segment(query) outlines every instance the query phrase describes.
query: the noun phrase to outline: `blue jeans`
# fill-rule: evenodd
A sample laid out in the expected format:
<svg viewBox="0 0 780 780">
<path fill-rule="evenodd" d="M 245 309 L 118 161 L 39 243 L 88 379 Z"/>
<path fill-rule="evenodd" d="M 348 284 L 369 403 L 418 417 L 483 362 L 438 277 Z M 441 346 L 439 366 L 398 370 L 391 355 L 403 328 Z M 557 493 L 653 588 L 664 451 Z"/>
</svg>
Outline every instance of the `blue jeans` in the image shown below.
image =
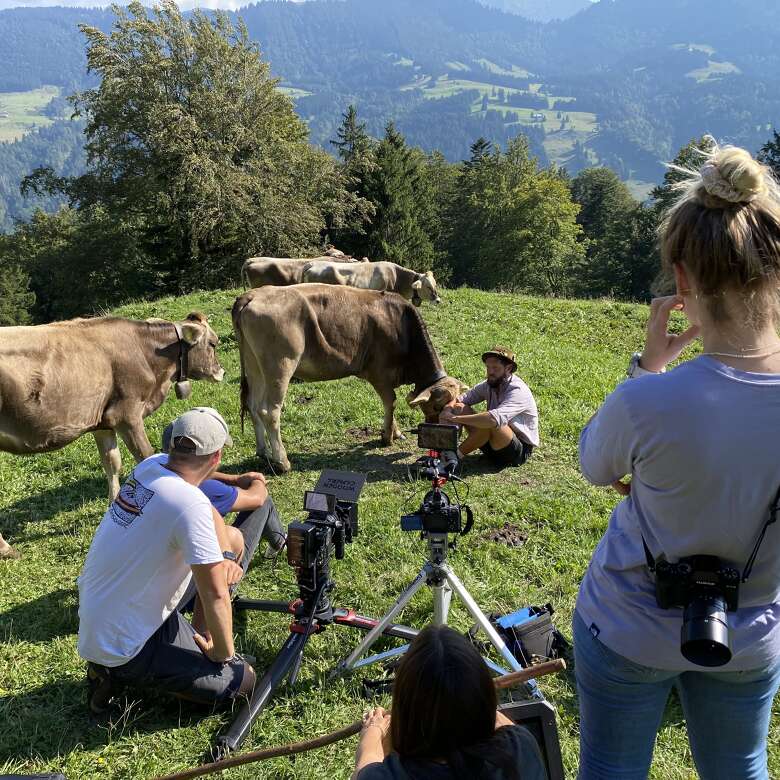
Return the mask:
<svg viewBox="0 0 780 780">
<path fill-rule="evenodd" d="M 701 780 L 768 780 L 766 748 L 773 699 L 780 685 L 780 658 L 768 668 L 741 672 L 678 672 L 654 669 L 637 664 L 612 651 L 591 633 L 581 618 L 575 613 L 573 624 L 576 677 L 580 712 L 580 780 L 644 780 L 649 772 L 655 740 L 671 688 L 676 686 L 683 707 L 692 754 Z"/>
</svg>

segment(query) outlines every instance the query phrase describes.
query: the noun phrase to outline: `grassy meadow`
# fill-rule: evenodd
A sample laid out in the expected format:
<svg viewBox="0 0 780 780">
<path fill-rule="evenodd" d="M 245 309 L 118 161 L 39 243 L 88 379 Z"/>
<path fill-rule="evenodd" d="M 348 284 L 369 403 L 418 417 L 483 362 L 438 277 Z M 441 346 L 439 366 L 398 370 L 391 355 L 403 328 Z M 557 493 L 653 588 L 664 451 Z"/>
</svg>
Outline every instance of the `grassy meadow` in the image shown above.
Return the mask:
<svg viewBox="0 0 780 780">
<path fill-rule="evenodd" d="M 40 88 L 23 92 L 0 92 L 0 142 L 17 140 L 36 127 L 44 127 L 52 124 L 53 120 L 49 117 L 42 113 L 42 109 L 54 98 L 60 94 L 60 88 L 53 86 L 45 86 Z"/>
<path fill-rule="evenodd" d="M 561 301 L 463 289 L 443 292 L 443 305 L 423 308 L 431 335 L 449 373 L 473 384 L 483 376 L 479 353 L 496 342 L 516 348 L 521 375 L 533 389 L 540 409 L 542 445 L 526 466 L 497 473 L 472 456 L 463 469 L 476 519 L 474 531 L 460 541 L 451 563 L 486 613 L 551 601 L 557 610 L 557 624 L 567 637 L 578 584 L 618 497 L 613 491 L 590 487 L 578 473 L 576 446 L 580 428 L 624 374 L 629 354 L 642 343 L 646 307 L 608 302 Z M 85 707 L 85 666 L 76 655 L 77 597 L 75 581 L 106 504 L 105 483 L 94 442 L 87 436 L 60 451 L 25 459 L 0 453 L 0 529 L 24 555 L 19 561 L 0 562 L 0 773 L 58 770 L 72 780 L 91 778 L 148 778 L 196 765 L 229 715 L 201 711 L 161 696 L 127 701 L 123 718 L 107 726 L 91 723 Z M 285 522 L 301 516 L 302 491 L 313 486 L 322 467 L 363 471 L 369 476 L 360 504 L 361 532 L 342 561 L 334 561 L 335 603 L 378 617 L 418 571 L 425 551 L 417 535 L 400 532 L 398 515 L 418 505 L 423 488 L 408 481 L 406 466 L 420 455 L 413 436 L 384 449 L 379 442 L 381 403 L 367 383 L 352 379 L 337 382 L 290 385 L 283 417 L 283 435 L 294 470 L 286 476 L 269 476 L 269 487 Z M 311 639 L 295 690 L 282 690 L 258 720 L 243 749 L 277 745 L 321 735 L 356 720 L 368 705 L 361 692 L 360 675 L 326 684 L 327 673 L 360 639 L 351 629 L 335 627 Z M 227 376 L 222 384 L 193 383 L 193 397 L 186 403 L 171 397 L 145 424 L 154 446 L 166 424 L 190 405 L 214 405 L 225 415 L 234 433 L 235 446 L 224 454 L 225 471 L 257 469 L 252 428 L 239 429 L 238 355 L 228 313 L 238 289 L 124 306 L 119 315 L 179 319 L 195 308 L 208 314 L 221 338 L 220 355 Z M 316 780 L 345 780 L 351 774 L 356 739 L 315 752 L 231 770 L 223 777 Z M 658 780 L 695 779 L 680 707 L 672 700 L 658 738 L 652 777 Z M 542 690 L 557 709 L 565 768 L 573 778 L 577 767 L 577 700 L 571 669 L 564 675 L 542 680 Z M 253 613 L 237 631 L 237 647 L 256 655 L 262 671 L 287 635 L 288 617 Z M 286 599 L 295 596 L 294 579 L 285 562 L 259 562 L 251 569 L 239 592 L 249 596 Z M 403 612 L 403 622 L 423 626 L 430 613 L 430 595 L 425 591 Z M 487 535 L 510 522 L 526 541 L 510 549 L 487 539 Z M 770 774 L 780 777 L 780 719 L 776 708 L 770 743 Z M 401 427 L 409 430 L 419 419 L 402 400 L 409 388 L 401 388 L 398 414 Z M 471 622 L 456 603 L 451 623 L 462 630 Z M 123 448 L 126 475 L 131 458 Z"/>
</svg>

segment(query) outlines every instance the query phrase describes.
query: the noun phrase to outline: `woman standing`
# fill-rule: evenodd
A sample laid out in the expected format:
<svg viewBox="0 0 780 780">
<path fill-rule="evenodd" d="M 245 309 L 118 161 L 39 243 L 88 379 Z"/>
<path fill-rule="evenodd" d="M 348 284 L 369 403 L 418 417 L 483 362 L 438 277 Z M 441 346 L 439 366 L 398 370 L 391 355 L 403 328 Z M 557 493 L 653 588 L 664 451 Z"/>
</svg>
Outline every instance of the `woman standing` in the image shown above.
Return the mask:
<svg viewBox="0 0 780 780">
<path fill-rule="evenodd" d="M 628 496 L 616 507 L 581 585 L 574 620 L 576 672 L 581 714 L 581 780 L 645 778 L 649 772 L 655 738 L 671 688 L 678 688 L 696 768 L 703 780 L 767 779 L 766 745 L 773 699 L 780 684 L 780 522 L 770 523 L 780 484 L 780 353 L 778 294 L 780 290 L 780 190 L 768 170 L 740 148 L 716 148 L 681 187 L 681 197 L 661 227 L 662 260 L 676 280 L 677 295 L 653 300 L 644 351 L 632 359 L 627 380 L 611 394 L 580 435 L 580 458 L 583 475 L 595 485 L 609 485 L 631 474 L 631 486 L 615 485 Z M 691 608 L 683 615 L 682 602 L 669 608 L 655 595 L 664 567 L 655 565 L 701 555 L 716 556 L 720 564 L 750 575 L 739 586 L 737 610 L 718 615 Z M 688 631 L 720 629 L 722 642 L 680 648 L 684 621 Z M 697 335 L 702 339 L 703 354 L 666 373 L 666 368 Z M 691 326 L 679 336 L 667 333 L 669 315 L 681 310 Z M 689 602 L 698 596 L 690 588 L 675 600 Z M 762 533 L 766 529 L 752 567 L 747 565 Z M 728 639 L 720 621 L 728 622 Z"/>
</svg>

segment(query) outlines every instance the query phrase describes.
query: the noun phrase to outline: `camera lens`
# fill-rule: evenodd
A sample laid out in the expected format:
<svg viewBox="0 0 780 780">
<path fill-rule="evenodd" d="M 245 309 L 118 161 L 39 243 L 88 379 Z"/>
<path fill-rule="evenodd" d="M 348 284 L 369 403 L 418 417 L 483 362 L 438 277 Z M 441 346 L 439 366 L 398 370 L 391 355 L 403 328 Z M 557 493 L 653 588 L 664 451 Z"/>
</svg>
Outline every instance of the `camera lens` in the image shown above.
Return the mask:
<svg viewBox="0 0 780 780">
<path fill-rule="evenodd" d="M 725 601 L 721 596 L 713 594 L 695 598 L 685 607 L 681 632 L 681 651 L 684 657 L 695 664 L 706 667 L 719 667 L 729 662 L 732 656 L 730 645 Z"/>
</svg>

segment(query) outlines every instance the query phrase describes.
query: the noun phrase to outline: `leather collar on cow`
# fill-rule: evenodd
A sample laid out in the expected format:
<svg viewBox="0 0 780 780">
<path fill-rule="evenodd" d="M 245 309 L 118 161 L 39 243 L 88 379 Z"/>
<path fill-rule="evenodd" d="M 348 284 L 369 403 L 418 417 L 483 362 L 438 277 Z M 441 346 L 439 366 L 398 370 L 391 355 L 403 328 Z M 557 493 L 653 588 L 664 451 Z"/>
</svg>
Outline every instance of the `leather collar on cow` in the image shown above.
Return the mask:
<svg viewBox="0 0 780 780">
<path fill-rule="evenodd" d="M 428 380 L 422 383 L 416 384 L 413 391 L 415 395 L 417 395 L 434 384 L 447 376 L 446 371 L 440 369 Z"/>
<path fill-rule="evenodd" d="M 180 324 L 174 322 L 173 324 L 177 337 L 179 348 L 179 354 L 177 360 L 177 374 L 175 382 L 175 391 L 176 395 L 180 400 L 188 398 L 191 393 L 191 385 L 188 379 L 188 355 L 190 346 L 184 339 Z"/>
<path fill-rule="evenodd" d="M 413 293 L 412 299 L 411 299 L 414 306 L 419 307 L 420 307 L 422 303 L 422 299 L 416 289 Z"/>
</svg>

